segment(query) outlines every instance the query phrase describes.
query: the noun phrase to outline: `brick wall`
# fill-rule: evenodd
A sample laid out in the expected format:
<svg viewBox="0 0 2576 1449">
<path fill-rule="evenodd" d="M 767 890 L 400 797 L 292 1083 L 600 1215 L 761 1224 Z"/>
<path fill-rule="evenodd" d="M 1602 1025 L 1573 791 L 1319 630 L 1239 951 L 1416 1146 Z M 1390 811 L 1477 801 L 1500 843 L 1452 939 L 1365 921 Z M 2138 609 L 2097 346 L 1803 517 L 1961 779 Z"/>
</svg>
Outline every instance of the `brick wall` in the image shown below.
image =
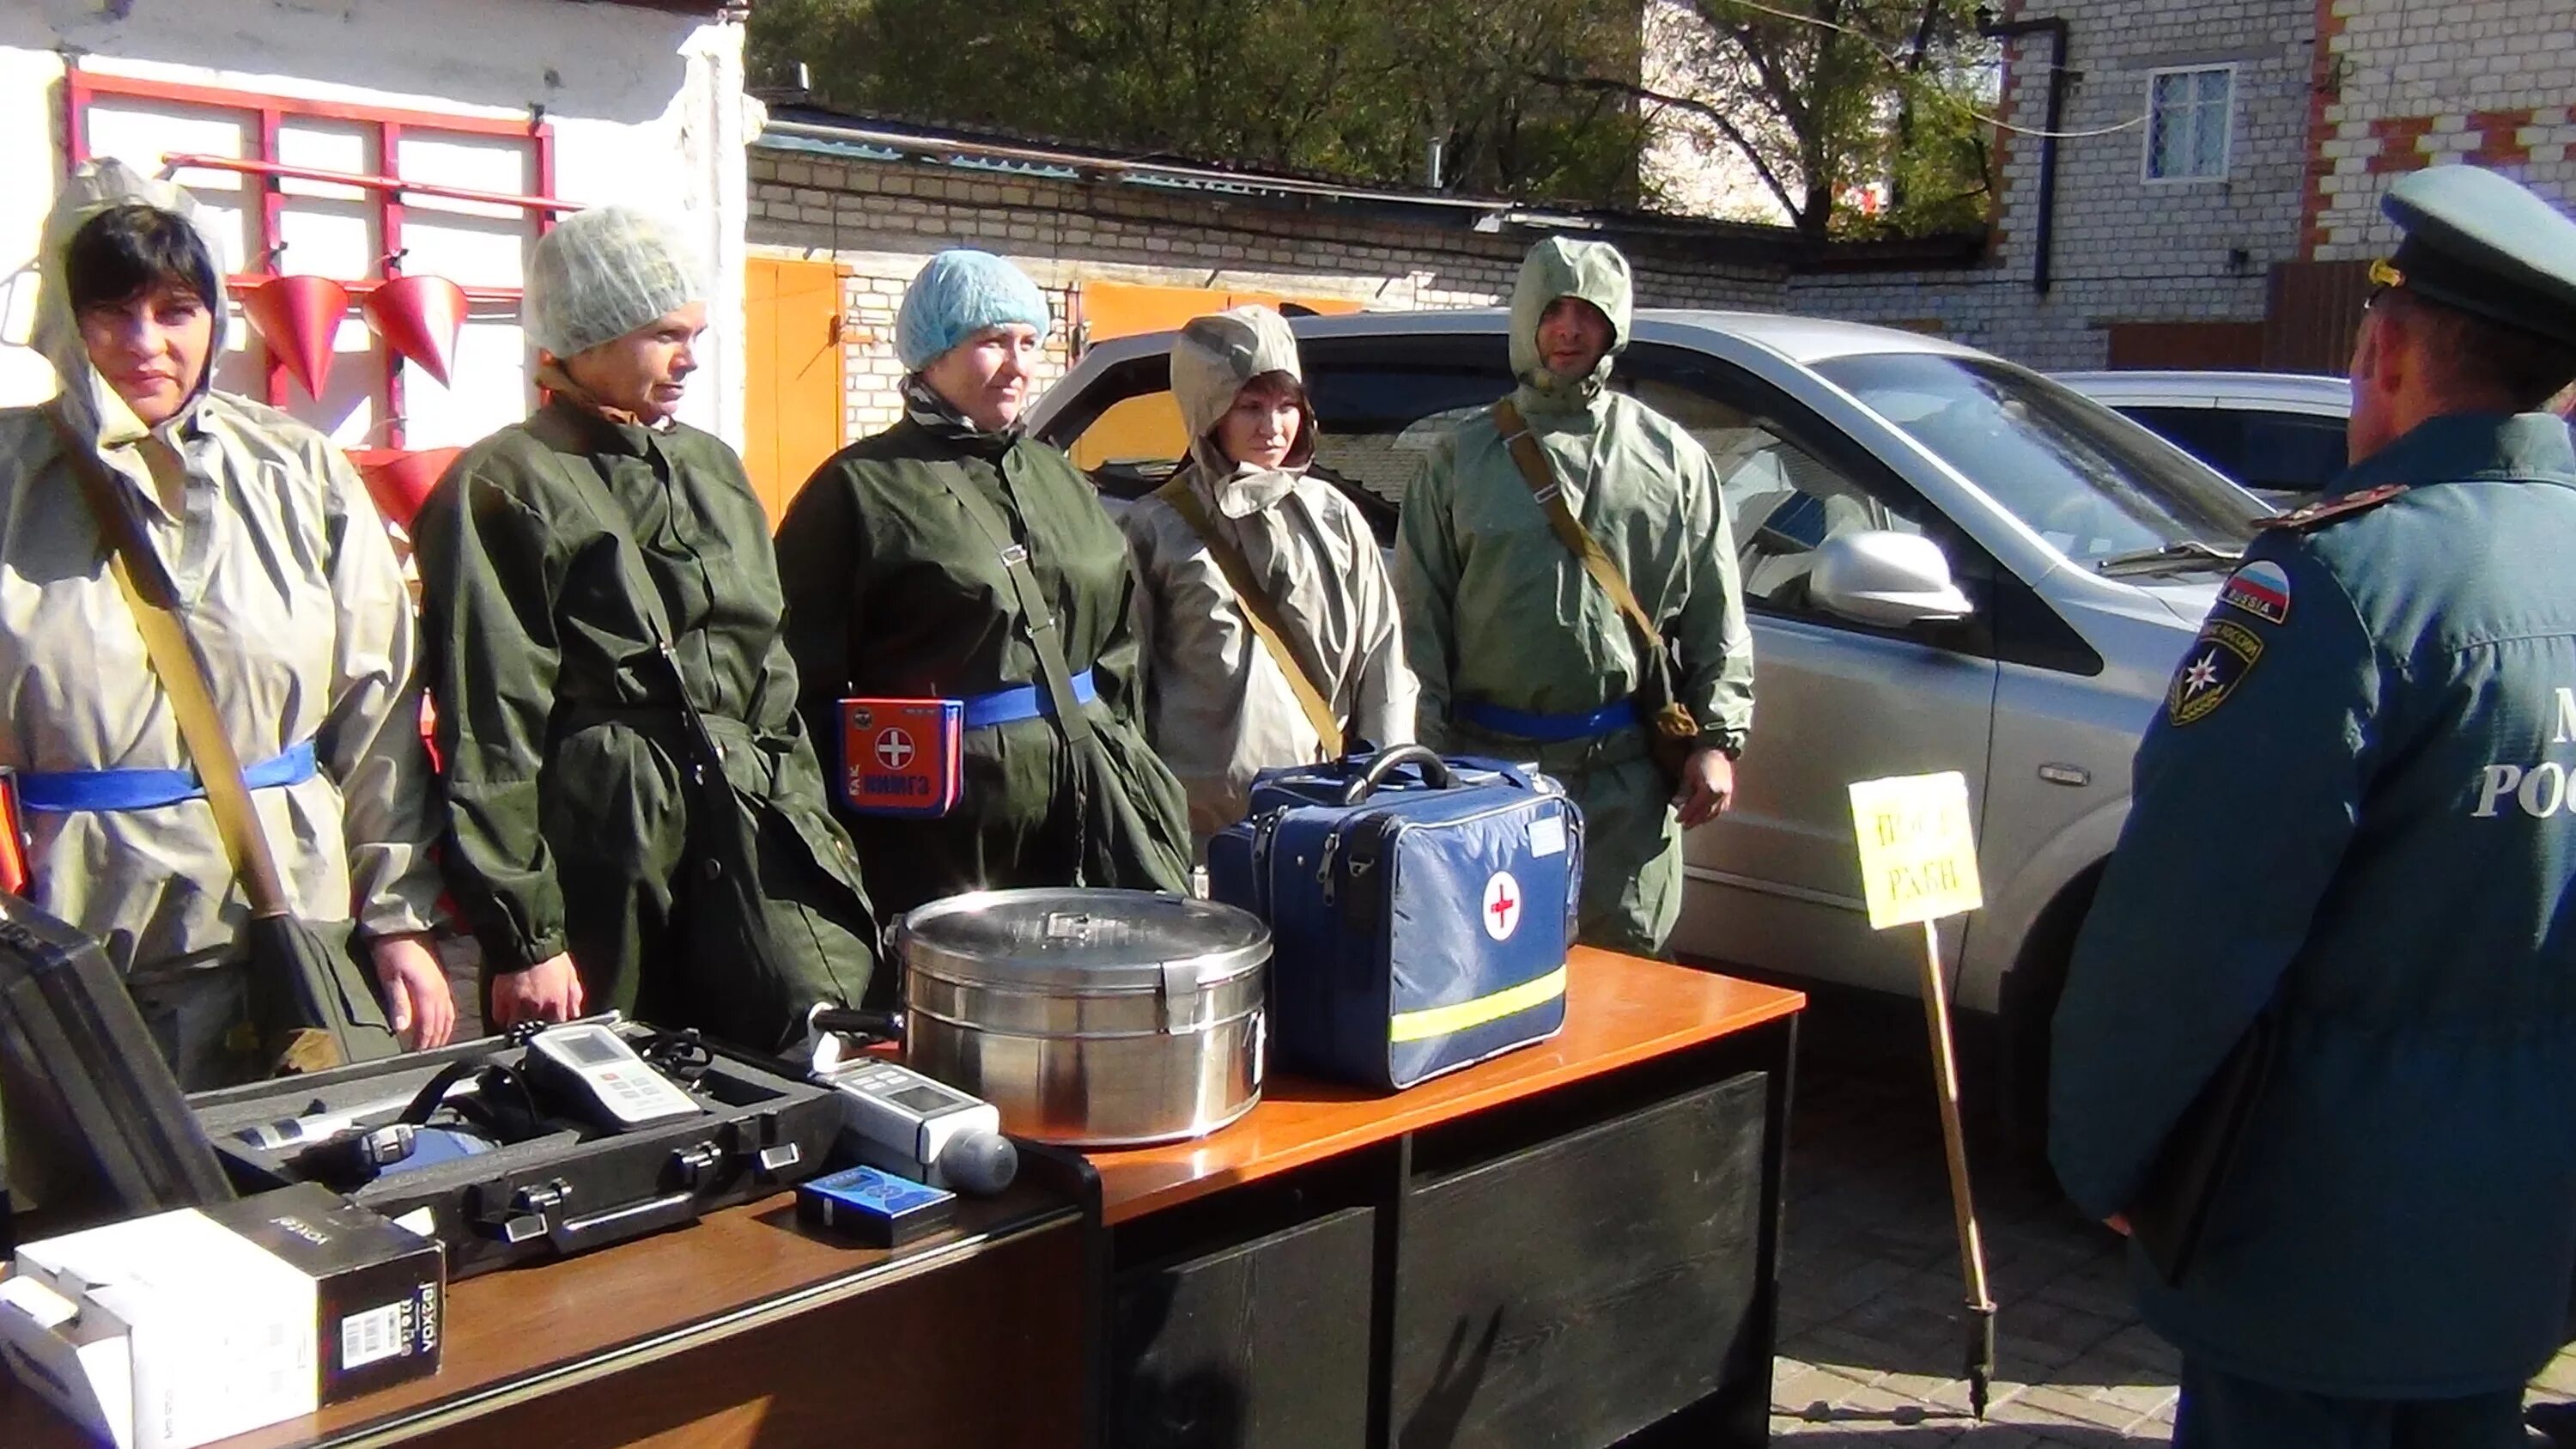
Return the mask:
<svg viewBox="0 0 2576 1449">
<path fill-rule="evenodd" d="M 2319 83 L 2312 130 L 2321 161 L 2307 205 L 2307 240 L 2318 260 L 2354 260 L 2382 255 L 2396 244 L 2395 229 L 2379 216 L 2378 203 L 2397 175 L 2429 165 L 2463 160 L 2506 171 L 2565 204 L 2576 201 L 2576 117 L 2576 0 L 2468 0 L 2438 8 L 2402 5 L 2393 0 L 2318 0 L 2325 40 L 2315 65 Z"/>
<path fill-rule="evenodd" d="M 2064 15 L 2071 27 L 2067 66 L 2078 75 L 2068 90 L 2058 149 L 2051 292 L 2044 299 L 2033 290 L 2041 144 L 2034 135 L 2005 135 L 2000 170 L 2003 198 L 1994 255 L 1984 267 L 1922 274 L 1809 276 L 1792 283 L 1791 306 L 1799 310 L 1880 322 L 1941 321 L 1945 335 L 2043 368 L 2096 367 L 2106 360 L 2108 328 L 2121 322 L 2258 321 L 2264 315 L 2269 265 L 2299 257 L 2315 0 L 2130 0 L 2126 3 L 2024 4 L 2015 16 Z M 2219 64 L 2235 66 L 2230 165 L 2222 181 L 2144 181 L 2149 76 L 2158 69 Z M 2031 131 L 2042 127 L 2046 112 L 2049 39 L 2035 34 L 2011 42 L 2004 120 Z"/>
<path fill-rule="evenodd" d="M 951 246 L 976 246 L 1008 256 L 1049 293 L 1060 320 L 1078 316 L 1073 303 L 1083 282 L 1093 280 L 1353 299 L 1378 310 L 1476 306 L 1503 303 L 1532 232 L 1478 233 L 1461 224 L 1372 217 L 1339 207 L 1292 212 L 1217 193 L 1168 191 L 1140 185 L 1048 179 L 905 162 L 842 158 L 758 145 L 751 151 L 749 240 L 756 253 L 835 260 L 847 268 L 845 312 L 856 325 L 845 342 L 845 437 L 865 436 L 899 417 L 893 321 L 903 288 L 932 254 Z M 1615 237 L 1636 269 L 1640 306 L 1779 308 L 1785 299 L 1785 274 L 1778 266 L 1711 259 L 1712 247 L 1655 238 Z M 1069 365 L 1080 340 L 1059 327 L 1041 380 L 1051 382 Z"/>
</svg>

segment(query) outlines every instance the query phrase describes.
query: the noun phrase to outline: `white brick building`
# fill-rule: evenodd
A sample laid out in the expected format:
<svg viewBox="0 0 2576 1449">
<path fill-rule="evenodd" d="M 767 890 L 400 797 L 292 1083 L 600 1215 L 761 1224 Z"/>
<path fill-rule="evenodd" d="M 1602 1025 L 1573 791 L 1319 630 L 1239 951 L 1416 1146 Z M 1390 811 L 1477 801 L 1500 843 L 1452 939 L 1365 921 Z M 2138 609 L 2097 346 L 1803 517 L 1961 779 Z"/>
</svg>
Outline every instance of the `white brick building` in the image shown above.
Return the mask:
<svg viewBox="0 0 2576 1449">
<path fill-rule="evenodd" d="M 2362 291 L 2362 264 L 2395 244 L 2376 207 L 2393 175 L 2429 164 L 2464 160 L 2514 173 L 2564 202 L 2575 198 L 2576 0 L 2482 0 L 2434 9 L 2387 0 L 2032 0 L 2007 10 L 2008 22 L 2064 22 L 2067 76 L 2059 140 L 2009 133 L 2003 141 L 2002 200 L 1990 257 L 1970 269 L 1901 275 L 1805 275 L 1791 284 L 1793 307 L 1866 320 L 1940 323 L 1947 334 L 2039 366 L 2231 365 L 2340 370 Z M 2008 40 L 2005 118 L 2017 128 L 2044 126 L 2052 37 L 2037 32 Z M 2043 214 L 2051 229 L 2047 292 L 2033 286 Z M 2044 155 L 2055 150 L 2054 202 L 2039 185 Z"/>
</svg>

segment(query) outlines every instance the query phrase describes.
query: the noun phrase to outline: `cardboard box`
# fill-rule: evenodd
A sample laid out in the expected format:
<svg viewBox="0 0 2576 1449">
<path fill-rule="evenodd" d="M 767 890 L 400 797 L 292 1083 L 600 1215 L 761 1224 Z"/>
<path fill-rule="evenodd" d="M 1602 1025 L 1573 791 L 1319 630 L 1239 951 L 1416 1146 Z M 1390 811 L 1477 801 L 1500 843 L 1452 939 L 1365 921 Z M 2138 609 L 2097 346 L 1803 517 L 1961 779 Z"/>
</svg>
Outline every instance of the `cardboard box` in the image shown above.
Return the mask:
<svg viewBox="0 0 2576 1449">
<path fill-rule="evenodd" d="M 0 1281 L 0 1353 L 25 1384 L 117 1449 L 185 1449 L 309 1413 L 324 1405 L 437 1372 L 445 1265 L 439 1245 L 315 1185 L 301 1184 L 230 1203 L 153 1215 L 22 1246 L 12 1277 Z"/>
</svg>

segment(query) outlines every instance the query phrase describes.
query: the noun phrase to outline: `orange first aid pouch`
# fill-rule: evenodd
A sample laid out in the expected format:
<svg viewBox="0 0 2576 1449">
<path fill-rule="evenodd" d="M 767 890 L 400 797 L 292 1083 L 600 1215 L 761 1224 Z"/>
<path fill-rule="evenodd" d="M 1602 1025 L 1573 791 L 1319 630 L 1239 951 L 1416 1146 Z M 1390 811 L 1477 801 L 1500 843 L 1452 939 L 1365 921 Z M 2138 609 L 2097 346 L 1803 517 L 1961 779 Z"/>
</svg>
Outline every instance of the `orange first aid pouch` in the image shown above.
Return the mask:
<svg viewBox="0 0 2576 1449">
<path fill-rule="evenodd" d="M 964 702 L 951 699 L 890 699 L 858 698 L 841 700 L 841 788 L 844 801 L 856 812 L 891 816 L 933 818 L 951 813 L 961 795 Z"/>
</svg>

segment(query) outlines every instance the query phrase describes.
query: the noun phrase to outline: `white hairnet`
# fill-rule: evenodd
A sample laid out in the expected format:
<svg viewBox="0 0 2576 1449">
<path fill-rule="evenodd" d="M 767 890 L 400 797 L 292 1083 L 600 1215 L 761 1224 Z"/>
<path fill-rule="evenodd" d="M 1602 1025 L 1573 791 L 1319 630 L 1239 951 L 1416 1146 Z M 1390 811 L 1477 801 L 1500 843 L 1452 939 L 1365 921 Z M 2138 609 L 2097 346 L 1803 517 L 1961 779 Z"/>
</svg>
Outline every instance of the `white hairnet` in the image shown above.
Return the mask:
<svg viewBox="0 0 2576 1449">
<path fill-rule="evenodd" d="M 563 359 L 626 335 L 687 304 L 705 298 L 705 289 L 692 252 L 673 230 L 653 216 L 631 208 L 613 206 L 572 213 L 538 241 L 522 303 L 523 326 L 531 341 L 546 352 Z"/>
</svg>

